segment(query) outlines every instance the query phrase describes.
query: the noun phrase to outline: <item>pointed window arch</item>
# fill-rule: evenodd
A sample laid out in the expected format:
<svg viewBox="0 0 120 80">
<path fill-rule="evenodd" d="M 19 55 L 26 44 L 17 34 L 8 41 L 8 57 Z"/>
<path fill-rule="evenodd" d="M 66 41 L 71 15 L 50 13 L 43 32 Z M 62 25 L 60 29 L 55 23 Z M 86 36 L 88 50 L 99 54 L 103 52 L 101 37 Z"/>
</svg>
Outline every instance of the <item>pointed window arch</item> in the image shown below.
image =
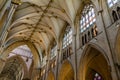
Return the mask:
<svg viewBox="0 0 120 80">
<path fill-rule="evenodd" d="M 70 26 L 68 25 L 65 30 L 64 36 L 62 42 L 62 47 L 63 49 L 70 45 L 72 42 L 72 30 Z"/>
<path fill-rule="evenodd" d="M 80 23 L 80 34 L 82 35 L 81 40 L 82 38 L 81 42 L 82 40 L 82 46 L 86 44 L 88 42 L 93 38 L 97 36 L 98 32 L 96 23 L 96 19 L 94 7 L 93 5 L 89 3 L 90 4 L 87 4 L 85 5 L 81 14 Z"/>
<path fill-rule="evenodd" d="M 72 45 L 72 29 L 68 24 L 65 30 L 65 31 L 62 42 L 62 56 L 61 61 L 64 61 L 66 59 L 73 53 L 71 43 Z"/>
<path fill-rule="evenodd" d="M 112 17 L 113 15 L 114 22 L 118 20 L 118 17 L 116 11 L 113 10 L 112 13 Z"/>
<path fill-rule="evenodd" d="M 91 4 L 87 4 L 84 8 L 81 15 L 80 24 L 80 31 L 81 33 L 88 29 L 89 27 L 93 26 L 93 25 L 96 21 L 96 19 L 93 5 Z"/>
<path fill-rule="evenodd" d="M 117 13 L 120 19 L 120 7 L 117 7 Z"/>
</svg>

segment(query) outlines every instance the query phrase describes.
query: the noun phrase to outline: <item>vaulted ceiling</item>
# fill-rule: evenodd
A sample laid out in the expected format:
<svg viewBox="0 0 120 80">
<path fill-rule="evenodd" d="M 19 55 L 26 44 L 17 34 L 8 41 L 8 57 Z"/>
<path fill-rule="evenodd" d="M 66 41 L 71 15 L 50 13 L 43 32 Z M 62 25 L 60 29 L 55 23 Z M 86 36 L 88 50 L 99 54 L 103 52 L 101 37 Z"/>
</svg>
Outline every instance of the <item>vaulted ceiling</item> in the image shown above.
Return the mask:
<svg viewBox="0 0 120 80">
<path fill-rule="evenodd" d="M 11 26 L 10 27 L 9 34 L 7 38 L 7 41 L 12 41 L 27 40 L 31 41 L 34 45 L 42 49 L 43 51 L 48 49 L 51 44 L 55 40 L 56 42 L 59 41 L 60 36 L 63 31 L 64 28 L 66 23 L 70 24 L 71 26 L 74 22 L 74 20 L 76 16 L 76 14 L 79 8 L 81 0 L 22 0 L 22 4 L 19 6 L 18 7 L 13 17 L 13 22 Z"/>
</svg>

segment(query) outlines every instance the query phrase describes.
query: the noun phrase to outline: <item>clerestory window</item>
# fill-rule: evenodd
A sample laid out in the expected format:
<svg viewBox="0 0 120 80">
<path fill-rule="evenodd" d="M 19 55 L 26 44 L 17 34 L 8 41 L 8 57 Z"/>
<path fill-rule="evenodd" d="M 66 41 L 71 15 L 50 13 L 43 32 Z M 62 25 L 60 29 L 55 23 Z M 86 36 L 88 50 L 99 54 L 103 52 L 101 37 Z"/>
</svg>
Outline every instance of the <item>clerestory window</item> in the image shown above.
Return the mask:
<svg viewBox="0 0 120 80">
<path fill-rule="evenodd" d="M 96 21 L 96 19 L 94 9 L 92 4 L 87 4 L 84 8 L 81 15 L 80 24 L 80 31 L 81 33 L 88 29 L 89 27 L 93 26 L 93 25 Z"/>
<path fill-rule="evenodd" d="M 119 1 L 117 0 L 108 0 L 107 2 L 109 7 L 111 7 Z"/>
<path fill-rule="evenodd" d="M 65 48 L 72 43 L 72 30 L 70 26 L 68 25 L 65 31 L 65 32 L 63 39 L 62 43 L 63 41 L 62 45 L 63 50 Z"/>
</svg>

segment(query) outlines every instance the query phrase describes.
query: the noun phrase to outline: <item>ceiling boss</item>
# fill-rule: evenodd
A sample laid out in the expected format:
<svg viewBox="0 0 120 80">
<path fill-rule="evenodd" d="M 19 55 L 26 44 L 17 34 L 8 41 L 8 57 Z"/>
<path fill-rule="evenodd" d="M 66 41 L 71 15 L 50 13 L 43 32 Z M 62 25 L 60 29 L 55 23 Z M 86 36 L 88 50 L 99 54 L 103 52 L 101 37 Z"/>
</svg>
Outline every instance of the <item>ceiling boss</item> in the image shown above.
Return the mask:
<svg viewBox="0 0 120 80">
<path fill-rule="evenodd" d="M 21 0 L 12 0 L 12 3 L 17 5 L 21 5 Z"/>
</svg>

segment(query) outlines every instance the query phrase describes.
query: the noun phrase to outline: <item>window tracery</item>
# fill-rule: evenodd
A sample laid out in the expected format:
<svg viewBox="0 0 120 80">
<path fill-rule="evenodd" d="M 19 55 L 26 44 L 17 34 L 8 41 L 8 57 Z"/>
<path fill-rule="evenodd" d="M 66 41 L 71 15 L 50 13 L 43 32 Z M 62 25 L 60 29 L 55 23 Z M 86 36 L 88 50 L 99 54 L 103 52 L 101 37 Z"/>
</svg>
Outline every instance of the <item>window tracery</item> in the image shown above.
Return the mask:
<svg viewBox="0 0 120 80">
<path fill-rule="evenodd" d="M 107 0 L 108 6 L 111 7 L 117 3 L 119 1 L 117 0 Z"/>
<path fill-rule="evenodd" d="M 72 30 L 70 26 L 68 25 L 65 30 L 65 31 L 62 42 L 62 60 L 64 60 L 69 57 L 72 53 L 72 49 L 71 45 L 72 41 Z"/>
<path fill-rule="evenodd" d="M 83 32 L 93 25 L 96 21 L 96 19 L 94 9 L 92 4 L 87 4 L 84 8 L 81 15 L 80 26 L 80 32 L 82 33 Z"/>
<path fill-rule="evenodd" d="M 82 36 L 81 38 L 82 40 L 82 45 L 83 45 L 89 41 L 96 36 L 97 36 L 98 32 L 96 24 L 96 18 L 94 8 L 92 4 L 86 4 L 84 7 L 84 8 L 81 15 L 80 24 L 80 32 Z"/>
<path fill-rule="evenodd" d="M 63 50 L 65 48 L 72 43 L 72 30 L 70 26 L 66 26 L 68 27 L 66 28 L 64 36 L 62 42 L 63 42 L 62 45 Z"/>
</svg>

